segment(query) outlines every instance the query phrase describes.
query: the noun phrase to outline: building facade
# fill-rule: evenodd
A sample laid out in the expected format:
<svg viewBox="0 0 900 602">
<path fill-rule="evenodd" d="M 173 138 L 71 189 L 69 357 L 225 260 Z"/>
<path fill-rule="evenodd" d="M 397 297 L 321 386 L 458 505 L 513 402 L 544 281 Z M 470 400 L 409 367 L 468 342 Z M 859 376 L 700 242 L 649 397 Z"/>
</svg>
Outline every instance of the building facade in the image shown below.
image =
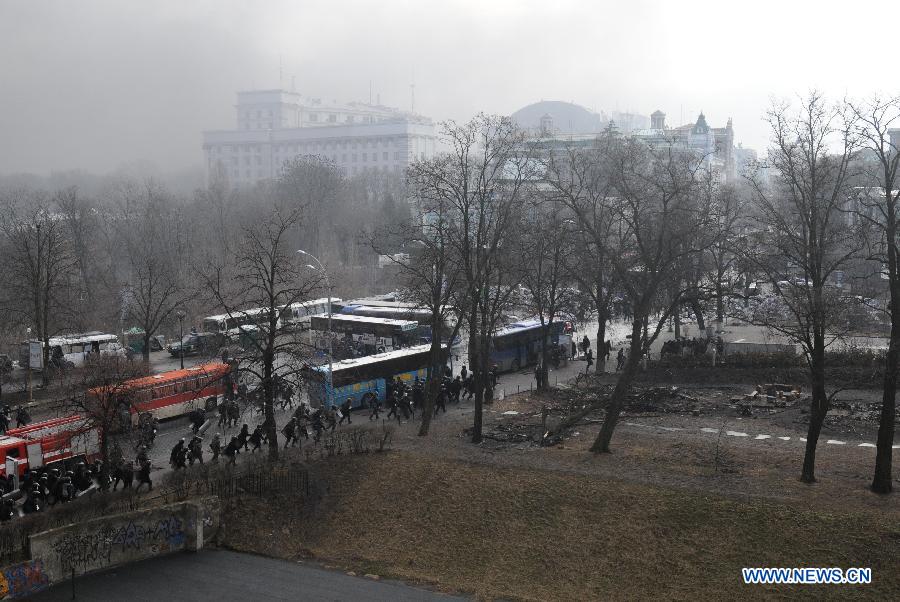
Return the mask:
<svg viewBox="0 0 900 602">
<path fill-rule="evenodd" d="M 695 122 L 672 128 L 668 127 L 665 122 L 666 114 L 658 110 L 651 114 L 651 125 L 649 129 L 632 131 L 631 135 L 646 141 L 650 146 L 661 147 L 669 146 L 687 149 L 703 157 L 706 164 L 719 170 L 727 182 L 733 182 L 737 175 L 735 156 L 734 132 L 731 117 L 724 128 L 714 128 L 709 126 L 702 111 Z"/>
<path fill-rule="evenodd" d="M 348 176 L 366 173 L 401 174 L 413 161 L 434 157 L 436 138 L 434 123 L 428 118 L 389 107 L 355 102 L 344 104 L 329 102 L 282 90 L 238 91 L 236 109 L 236 129 L 203 132 L 203 146 L 208 179 L 214 175 L 223 176 L 234 186 L 250 186 L 260 181 L 277 178 L 286 162 L 300 155 L 315 155 L 330 160 Z"/>
</svg>

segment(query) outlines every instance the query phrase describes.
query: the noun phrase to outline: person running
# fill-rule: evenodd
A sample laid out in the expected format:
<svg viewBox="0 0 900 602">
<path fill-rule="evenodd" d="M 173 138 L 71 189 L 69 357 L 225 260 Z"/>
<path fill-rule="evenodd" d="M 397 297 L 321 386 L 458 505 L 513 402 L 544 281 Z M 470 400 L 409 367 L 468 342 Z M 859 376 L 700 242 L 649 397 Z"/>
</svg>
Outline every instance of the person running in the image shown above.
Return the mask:
<svg viewBox="0 0 900 602">
<path fill-rule="evenodd" d="M 240 453 L 239 450 L 240 445 L 236 436 L 232 436 L 231 439 L 223 452 L 228 459 L 230 465 L 236 465 L 236 456 Z"/>
<path fill-rule="evenodd" d="M 352 398 L 348 397 L 345 402 L 341 406 L 340 410 L 341 412 L 341 416 L 339 424 L 343 424 L 344 420 L 347 420 L 348 424 L 352 424 L 350 417 L 352 406 Z"/>
<path fill-rule="evenodd" d="M 212 463 L 218 463 L 218 458 L 221 452 L 221 437 L 220 433 L 216 433 L 213 438 L 209 446 L 209 448 L 212 453 Z"/>
<path fill-rule="evenodd" d="M 375 395 L 370 402 L 372 409 L 372 411 L 369 417 L 369 420 L 376 420 L 380 419 L 381 402 L 377 395 Z"/>
<path fill-rule="evenodd" d="M 284 448 L 286 449 L 289 444 L 295 446 L 299 440 L 296 431 L 297 421 L 293 416 L 285 425 L 282 429 L 282 433 L 285 437 L 285 441 Z"/>
<path fill-rule="evenodd" d="M 261 425 L 257 425 L 254 430 L 251 434 L 249 438 L 249 443 L 253 446 L 250 453 L 254 453 L 262 446 L 263 433 Z"/>
<path fill-rule="evenodd" d="M 149 459 L 145 459 L 140 462 L 139 468 L 137 472 L 138 480 L 138 484 L 135 490 L 136 492 L 140 490 L 143 484 L 147 484 L 150 491 L 152 491 L 153 485 L 150 474 L 151 468 L 151 462 Z"/>
<path fill-rule="evenodd" d="M 238 443 L 244 451 L 248 451 L 249 436 L 250 438 L 249 428 L 248 424 L 244 423 L 237 437 Z"/>
</svg>

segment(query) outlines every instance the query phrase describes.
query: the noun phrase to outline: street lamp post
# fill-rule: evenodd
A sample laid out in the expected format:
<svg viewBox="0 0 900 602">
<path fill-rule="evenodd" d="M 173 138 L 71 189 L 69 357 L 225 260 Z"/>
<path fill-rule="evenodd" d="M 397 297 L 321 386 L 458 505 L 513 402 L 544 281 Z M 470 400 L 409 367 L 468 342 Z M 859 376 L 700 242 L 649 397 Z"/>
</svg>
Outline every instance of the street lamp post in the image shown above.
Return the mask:
<svg viewBox="0 0 900 602">
<path fill-rule="evenodd" d="M 180 368 L 184 370 L 184 357 L 183 322 L 186 316 L 185 312 L 181 310 L 177 310 L 176 317 L 178 318 L 180 327 L 179 349 L 180 363 Z"/>
<path fill-rule="evenodd" d="M 328 321 L 327 328 L 328 350 L 328 369 L 327 392 L 327 406 L 333 406 L 334 402 L 333 398 L 334 392 L 332 370 L 333 372 L 333 344 L 332 321 L 332 290 L 330 280 L 327 271 L 317 257 L 299 248 L 296 253 L 310 258 L 317 265 L 307 264 L 306 267 L 321 272 L 325 279 L 328 296 Z"/>
</svg>

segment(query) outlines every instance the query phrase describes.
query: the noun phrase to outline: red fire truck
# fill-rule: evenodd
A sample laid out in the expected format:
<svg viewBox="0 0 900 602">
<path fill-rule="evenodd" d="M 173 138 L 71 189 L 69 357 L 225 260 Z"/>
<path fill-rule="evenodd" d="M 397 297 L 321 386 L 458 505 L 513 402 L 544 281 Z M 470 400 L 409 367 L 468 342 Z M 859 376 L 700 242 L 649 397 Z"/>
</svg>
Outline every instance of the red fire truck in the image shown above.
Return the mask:
<svg viewBox="0 0 900 602">
<path fill-rule="evenodd" d="M 197 408 L 212 411 L 221 400 L 230 381 L 227 377 L 232 369 L 227 364 L 215 362 L 197 366 L 134 379 L 107 393 L 97 389 L 89 391 L 88 396 L 109 394 L 127 402 L 133 423 L 137 425 L 140 415 L 150 415 L 163 419 L 184 415 Z M 100 430 L 82 415 L 72 415 L 67 417 L 50 419 L 7 431 L 6 435 L 0 435 L 0 474 L 5 477 L 9 460 L 14 460 L 21 476 L 26 468 L 35 468 L 72 458 L 83 458 L 89 463 L 100 455 Z"/>
<path fill-rule="evenodd" d="M 82 416 L 72 415 L 65 417 L 52 419 L 9 430 L 5 435 L 0 435 L 0 475 L 6 476 L 8 467 L 17 466 L 19 476 L 23 474 L 26 468 L 36 469 L 42 466 L 72 458 L 84 458 L 88 463 L 100 455 L 100 432 Z"/>
</svg>

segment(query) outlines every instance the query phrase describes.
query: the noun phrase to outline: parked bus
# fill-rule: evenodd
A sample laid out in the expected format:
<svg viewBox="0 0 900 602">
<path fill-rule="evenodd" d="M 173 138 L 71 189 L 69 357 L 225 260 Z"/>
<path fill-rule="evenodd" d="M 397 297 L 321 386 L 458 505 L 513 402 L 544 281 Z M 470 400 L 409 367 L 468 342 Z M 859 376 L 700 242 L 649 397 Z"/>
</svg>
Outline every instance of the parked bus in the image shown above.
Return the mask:
<svg viewBox="0 0 900 602">
<path fill-rule="evenodd" d="M 70 367 L 83 367 L 86 361 L 92 354 L 101 355 L 125 355 L 125 349 L 119 342 L 119 337 L 114 334 L 108 334 L 94 331 L 85 333 L 55 336 L 49 339 L 49 355 L 51 364 L 61 368 Z M 26 341 L 20 345 L 20 363 L 23 367 L 28 365 L 29 349 L 30 342 Z M 42 368 L 33 366 L 33 369 L 38 370 Z"/>
<path fill-rule="evenodd" d="M 260 323 L 268 320 L 268 308 L 254 308 L 245 310 L 236 311 L 229 314 L 214 315 L 203 319 L 201 325 L 201 332 L 217 332 L 225 335 L 231 339 L 238 340 L 241 335 L 256 332 Z"/>
<path fill-rule="evenodd" d="M 230 365 L 219 362 L 214 362 L 183 369 L 175 370 L 130 380 L 112 390 L 93 388 L 86 393 L 90 396 L 115 395 L 124 407 L 128 408 L 132 416 L 132 424 L 137 425 L 141 414 L 150 414 L 159 419 L 171 418 L 187 414 L 198 407 L 208 411 L 215 409 L 223 398 L 227 387 L 232 385 Z"/>
<path fill-rule="evenodd" d="M 385 318 L 399 320 L 409 320 L 416 321 L 419 325 L 419 339 L 424 342 L 430 342 L 432 337 L 432 314 L 430 309 L 419 307 L 412 303 L 367 301 L 366 304 L 352 302 L 340 305 L 340 314 Z M 446 320 L 442 328 L 444 333 L 449 334 L 454 324 Z"/>
<path fill-rule="evenodd" d="M 398 320 L 339 314 L 334 314 L 331 318 L 331 330 L 334 334 L 334 345 L 340 346 L 343 358 L 354 355 L 369 355 L 374 353 L 394 350 L 419 344 L 418 323 L 414 321 Z M 311 316 L 311 341 L 317 349 L 325 349 L 329 346 L 327 337 L 329 318 L 325 316 Z"/>
<path fill-rule="evenodd" d="M 542 327 L 538 319 L 530 319 L 513 323 L 495 332 L 492 338 L 489 356 L 489 365 L 497 364 L 499 371 L 518 370 L 525 366 L 536 364 L 540 360 Z M 558 350 L 560 360 L 567 358 L 571 348 L 572 334 L 566 334 L 567 327 L 565 322 L 554 322 L 551 326 L 548 335 L 548 350 L 553 358 L 554 347 Z"/>
<path fill-rule="evenodd" d="M 287 312 L 282 313 L 282 318 L 285 324 L 290 327 L 302 330 L 309 330 L 311 326 L 311 317 L 325 315 L 329 313 L 329 298 L 322 298 L 303 302 L 294 303 L 287 307 Z M 333 298 L 330 300 L 333 308 L 333 306 L 342 302 L 341 298 Z"/>
<path fill-rule="evenodd" d="M 430 345 L 419 345 L 409 348 L 353 359 L 348 359 L 333 363 L 333 381 L 334 391 L 331 399 L 336 406 L 351 398 L 353 407 L 362 407 L 375 397 L 383 402 L 385 400 L 387 379 L 398 377 L 408 382 L 418 378 L 423 382 L 427 379 L 430 356 Z M 328 366 L 307 366 L 303 373 L 308 382 L 309 400 L 314 405 L 328 405 Z"/>
</svg>

